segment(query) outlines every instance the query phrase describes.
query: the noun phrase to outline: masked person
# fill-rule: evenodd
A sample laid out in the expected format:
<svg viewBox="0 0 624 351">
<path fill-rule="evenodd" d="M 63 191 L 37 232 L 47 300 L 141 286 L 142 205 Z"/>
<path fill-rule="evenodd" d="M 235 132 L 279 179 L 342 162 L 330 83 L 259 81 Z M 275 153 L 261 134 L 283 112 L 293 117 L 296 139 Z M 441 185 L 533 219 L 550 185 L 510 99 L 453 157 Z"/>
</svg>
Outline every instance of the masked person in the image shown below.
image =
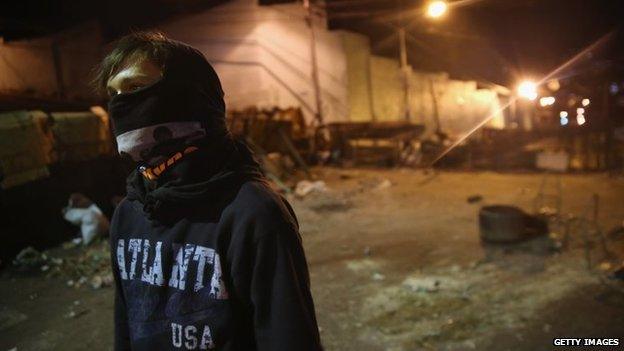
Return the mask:
<svg viewBox="0 0 624 351">
<path fill-rule="evenodd" d="M 121 39 L 100 66 L 96 82 L 110 93 L 109 111 L 119 152 L 130 155 L 138 165 L 127 180 L 127 197 L 118 205 L 111 222 L 111 257 L 116 286 L 115 311 L 115 350 L 321 350 L 318 329 L 309 284 L 309 274 L 295 215 L 287 202 L 270 188 L 247 147 L 231 138 L 225 123 L 225 106 L 220 82 L 214 70 L 199 51 L 182 43 L 170 40 L 157 32 L 134 33 Z"/>
</svg>

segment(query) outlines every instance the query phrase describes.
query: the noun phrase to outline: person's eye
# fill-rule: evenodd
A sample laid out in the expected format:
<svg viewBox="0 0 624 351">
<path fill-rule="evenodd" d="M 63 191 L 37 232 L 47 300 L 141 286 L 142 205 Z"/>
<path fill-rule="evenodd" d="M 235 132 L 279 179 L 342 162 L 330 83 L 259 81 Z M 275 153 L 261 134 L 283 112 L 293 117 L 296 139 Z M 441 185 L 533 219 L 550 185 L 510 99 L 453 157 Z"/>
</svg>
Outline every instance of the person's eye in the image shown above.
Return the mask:
<svg viewBox="0 0 624 351">
<path fill-rule="evenodd" d="M 112 97 L 119 94 L 120 93 L 116 90 L 112 88 L 108 88 L 107 91 L 109 97 Z"/>
<path fill-rule="evenodd" d="M 133 84 L 128 87 L 128 92 L 132 92 L 137 90 L 143 87 L 143 85 L 141 84 Z"/>
</svg>

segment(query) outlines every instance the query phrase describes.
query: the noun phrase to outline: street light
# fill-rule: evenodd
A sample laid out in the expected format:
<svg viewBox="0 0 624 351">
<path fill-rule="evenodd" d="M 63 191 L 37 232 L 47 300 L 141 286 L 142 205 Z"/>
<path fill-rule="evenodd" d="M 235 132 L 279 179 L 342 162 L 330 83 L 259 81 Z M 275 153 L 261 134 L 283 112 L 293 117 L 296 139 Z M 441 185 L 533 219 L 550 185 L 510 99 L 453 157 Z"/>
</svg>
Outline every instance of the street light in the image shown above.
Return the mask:
<svg viewBox="0 0 624 351">
<path fill-rule="evenodd" d="M 518 85 L 518 95 L 529 100 L 535 100 L 537 97 L 537 87 L 536 83 L 527 80 L 522 82 Z"/>
<path fill-rule="evenodd" d="M 430 3 L 429 4 L 427 8 L 427 15 L 432 18 L 438 18 L 445 14 L 447 10 L 448 6 L 445 1 L 439 0 L 437 0 Z"/>
<path fill-rule="evenodd" d="M 544 97 L 540 98 L 539 102 L 542 107 L 549 106 L 554 104 L 556 100 L 555 97 L 550 96 L 548 97 Z"/>
</svg>

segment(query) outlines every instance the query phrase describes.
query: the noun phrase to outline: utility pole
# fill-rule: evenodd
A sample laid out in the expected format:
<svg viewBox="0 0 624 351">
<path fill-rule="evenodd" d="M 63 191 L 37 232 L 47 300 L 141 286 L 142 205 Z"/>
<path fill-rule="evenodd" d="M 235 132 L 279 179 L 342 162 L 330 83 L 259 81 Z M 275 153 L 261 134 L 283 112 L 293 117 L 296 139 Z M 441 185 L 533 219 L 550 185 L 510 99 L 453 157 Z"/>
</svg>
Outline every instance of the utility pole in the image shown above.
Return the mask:
<svg viewBox="0 0 624 351">
<path fill-rule="evenodd" d="M 57 86 L 57 97 L 61 99 L 65 98 L 66 94 L 63 77 L 63 73 L 61 61 L 61 53 L 58 40 L 55 39 L 51 44 L 51 48 L 55 73 L 55 75 Z"/>
<path fill-rule="evenodd" d="M 316 48 L 316 40 L 313 23 L 312 13 L 310 5 L 310 0 L 304 0 L 303 2 L 306 12 L 305 21 L 310 30 L 310 44 L 311 66 L 311 75 L 313 83 L 314 95 L 315 95 L 316 111 L 315 117 L 319 124 L 319 125 L 323 125 L 322 102 L 322 97 L 318 73 L 318 66 Z"/>
<path fill-rule="evenodd" d="M 400 62 L 403 82 L 404 94 L 404 103 L 405 119 L 410 122 L 411 118 L 410 103 L 409 98 L 410 96 L 409 91 L 410 87 L 409 82 L 409 71 L 410 69 L 407 62 L 406 36 L 405 27 L 400 27 L 398 31 L 399 36 L 400 52 Z"/>
</svg>

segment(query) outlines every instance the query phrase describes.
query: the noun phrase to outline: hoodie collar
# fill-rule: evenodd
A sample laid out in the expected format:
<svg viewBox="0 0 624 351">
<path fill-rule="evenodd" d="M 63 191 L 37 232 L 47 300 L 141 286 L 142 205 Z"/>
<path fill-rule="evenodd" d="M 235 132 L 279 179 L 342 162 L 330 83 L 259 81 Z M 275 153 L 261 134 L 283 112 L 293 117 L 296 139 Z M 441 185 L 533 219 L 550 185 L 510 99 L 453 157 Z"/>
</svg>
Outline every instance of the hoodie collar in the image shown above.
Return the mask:
<svg viewBox="0 0 624 351">
<path fill-rule="evenodd" d="M 194 149 L 166 166 L 156 179 L 149 179 L 138 169 L 131 173 L 127 182 L 128 199 L 137 201 L 143 205 L 143 209 L 149 219 L 161 219 L 165 217 L 184 215 L 187 210 L 199 204 L 209 205 L 231 195 L 232 191 L 239 188 L 244 182 L 251 180 L 265 181 L 261 170 L 248 147 L 242 142 L 228 138 L 217 145 L 206 140 L 202 140 Z"/>
</svg>

